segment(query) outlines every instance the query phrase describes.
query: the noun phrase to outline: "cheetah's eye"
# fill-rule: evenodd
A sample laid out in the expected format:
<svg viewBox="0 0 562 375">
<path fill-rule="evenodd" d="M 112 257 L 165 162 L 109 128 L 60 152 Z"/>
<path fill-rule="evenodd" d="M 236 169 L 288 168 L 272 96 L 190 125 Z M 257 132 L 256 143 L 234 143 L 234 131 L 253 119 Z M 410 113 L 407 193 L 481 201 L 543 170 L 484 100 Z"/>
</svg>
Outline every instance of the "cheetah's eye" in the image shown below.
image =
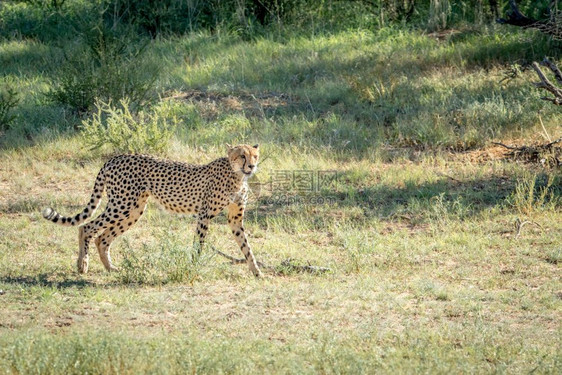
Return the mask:
<svg viewBox="0 0 562 375">
<path fill-rule="evenodd" d="M 244 155 L 239 156 L 244 159 L 245 160 L 246 160 L 246 156 Z"/>
</svg>

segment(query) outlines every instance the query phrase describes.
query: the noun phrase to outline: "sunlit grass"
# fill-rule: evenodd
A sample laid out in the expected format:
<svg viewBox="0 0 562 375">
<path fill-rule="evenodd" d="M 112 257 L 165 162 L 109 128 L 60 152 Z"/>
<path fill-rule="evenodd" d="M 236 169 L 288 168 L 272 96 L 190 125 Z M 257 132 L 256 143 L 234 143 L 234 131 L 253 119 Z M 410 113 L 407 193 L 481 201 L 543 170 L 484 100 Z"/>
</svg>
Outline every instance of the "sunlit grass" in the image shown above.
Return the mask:
<svg viewBox="0 0 562 375">
<path fill-rule="evenodd" d="M 148 43 L 142 58 L 160 67 L 160 77 L 153 85 L 151 95 L 169 96 L 197 90 L 204 96 L 194 100 L 174 99 L 185 130 L 179 128 L 178 133 L 196 143 L 221 144 L 233 137 L 237 139 L 258 138 L 265 141 L 330 147 L 336 150 L 367 152 L 384 144 L 422 148 L 472 149 L 483 146 L 492 139 L 519 138 L 543 132 L 535 114 L 540 110 L 547 132 L 556 133 L 561 118 L 555 107 L 539 99 L 541 95 L 530 83 L 534 79 L 532 71 L 524 73 L 516 80 L 501 82 L 506 65 L 521 59 L 521 54 L 537 60 L 542 59 L 545 42 L 532 33 L 508 33 L 504 29 L 486 28 L 455 33 L 441 41 L 418 31 L 391 30 L 342 32 L 330 35 L 279 37 L 268 36 L 247 42 L 234 35 L 200 33 L 189 36 L 156 39 Z M 62 132 L 80 124 L 80 120 L 67 108 L 49 104 L 45 94 L 58 84 L 56 72 L 60 70 L 63 49 L 34 42 L 3 42 L 7 54 L 6 79 L 17 86 L 23 98 L 13 130 L 4 137 L 4 147 L 23 137 L 33 138 L 49 131 Z M 29 65 L 39 58 L 42 69 L 31 69 Z M 534 50 L 524 47 L 536 39 Z M 196 140 L 193 130 L 199 131 Z"/>
</svg>

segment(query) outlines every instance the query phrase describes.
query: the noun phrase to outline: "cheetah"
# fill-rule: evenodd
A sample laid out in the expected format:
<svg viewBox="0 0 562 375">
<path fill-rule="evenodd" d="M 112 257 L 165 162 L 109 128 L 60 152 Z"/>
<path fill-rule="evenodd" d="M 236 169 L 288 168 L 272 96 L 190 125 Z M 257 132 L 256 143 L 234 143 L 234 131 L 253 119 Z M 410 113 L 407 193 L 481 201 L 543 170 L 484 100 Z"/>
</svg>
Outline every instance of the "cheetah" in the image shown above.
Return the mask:
<svg viewBox="0 0 562 375">
<path fill-rule="evenodd" d="M 193 165 L 180 162 L 160 159 L 147 155 L 118 155 L 107 161 L 98 173 L 90 200 L 82 212 L 72 217 L 64 217 L 51 208 L 45 208 L 42 213 L 45 219 L 64 226 L 79 226 L 79 249 L 77 265 L 79 273 L 86 273 L 88 269 L 89 255 L 89 244 L 93 238 L 102 262 L 108 271 L 119 271 L 111 262 L 110 247 L 115 238 L 121 235 L 137 222 L 143 213 L 150 195 L 166 209 L 175 213 L 195 214 L 198 219 L 196 230 L 200 245 L 198 251 L 203 249 L 210 220 L 227 208 L 228 212 L 228 223 L 237 243 L 245 257 L 250 269 L 257 278 L 262 276 L 247 239 L 243 224 L 248 192 L 247 179 L 256 172 L 259 155 L 259 145 L 228 146 L 227 157 L 219 158 L 205 165 Z M 84 224 L 93 214 L 98 207 L 104 190 L 106 191 L 108 202 L 104 212 L 95 219 Z"/>
</svg>

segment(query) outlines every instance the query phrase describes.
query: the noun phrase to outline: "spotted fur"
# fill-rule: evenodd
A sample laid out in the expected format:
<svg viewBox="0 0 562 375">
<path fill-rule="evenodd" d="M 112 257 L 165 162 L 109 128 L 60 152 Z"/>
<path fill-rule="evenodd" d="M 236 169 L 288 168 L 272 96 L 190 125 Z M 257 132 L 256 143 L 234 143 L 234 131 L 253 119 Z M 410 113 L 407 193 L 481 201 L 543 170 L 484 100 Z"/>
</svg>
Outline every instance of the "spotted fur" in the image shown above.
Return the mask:
<svg viewBox="0 0 562 375">
<path fill-rule="evenodd" d="M 199 252 L 203 248 L 210 220 L 227 208 L 228 212 L 228 223 L 246 259 L 251 271 L 257 276 L 261 274 L 248 242 L 243 225 L 244 215 L 248 190 L 247 179 L 256 171 L 259 155 L 258 145 L 241 145 L 229 148 L 227 157 L 217 159 L 206 165 L 191 165 L 181 162 L 158 159 L 147 155 L 118 155 L 107 161 L 98 174 L 90 200 L 82 212 L 72 217 L 64 217 L 51 208 L 44 208 L 43 215 L 46 219 L 60 225 L 69 226 L 79 226 L 79 244 L 78 271 L 85 274 L 88 270 L 89 244 L 93 238 L 101 259 L 107 271 L 117 271 L 110 258 L 110 246 L 114 239 L 126 231 L 139 220 L 145 209 L 148 198 L 152 196 L 169 211 L 197 215 L 198 221 L 196 230 L 200 246 Z M 108 198 L 108 203 L 104 212 L 93 220 L 84 224 L 99 206 L 104 189 Z"/>
</svg>

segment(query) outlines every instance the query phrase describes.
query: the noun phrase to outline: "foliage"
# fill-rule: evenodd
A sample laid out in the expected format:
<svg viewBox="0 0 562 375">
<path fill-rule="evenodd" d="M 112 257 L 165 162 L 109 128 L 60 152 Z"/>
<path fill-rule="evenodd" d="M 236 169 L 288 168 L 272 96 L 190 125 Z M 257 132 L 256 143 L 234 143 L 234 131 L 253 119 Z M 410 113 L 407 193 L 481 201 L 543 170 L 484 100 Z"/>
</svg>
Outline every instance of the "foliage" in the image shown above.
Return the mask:
<svg viewBox="0 0 562 375">
<path fill-rule="evenodd" d="M 163 153 L 167 148 L 176 126 L 175 118 L 169 118 L 167 108 L 165 104 L 156 107 L 135 112 L 131 110 L 129 99 L 122 99 L 116 107 L 110 102 L 106 103 L 98 100 L 95 105 L 97 110 L 91 118 L 82 122 L 82 134 L 84 143 L 92 149 L 97 149 L 108 145 L 113 151 L 133 153 Z"/>
<path fill-rule="evenodd" d="M 141 105 L 150 99 L 151 91 L 158 77 L 159 71 L 158 65 L 144 58 L 143 53 L 147 44 L 141 41 L 134 42 L 134 38 L 125 30 L 106 27 L 103 23 L 98 23 L 93 29 L 85 31 L 82 35 L 82 43 L 77 46 L 72 45 L 66 50 L 64 63 L 61 69 L 59 81 L 47 95 L 54 102 L 69 106 L 80 113 L 91 109 L 96 99 L 116 102 L 123 98 L 127 98 L 134 105 Z"/>
<path fill-rule="evenodd" d="M 430 3 L 428 27 L 431 30 L 439 30 L 447 28 L 448 21 L 451 15 L 451 6 L 448 0 L 431 0 Z"/>
<path fill-rule="evenodd" d="M 320 29 L 357 26 L 359 24 L 369 24 L 373 17 L 361 11 L 364 7 L 361 2 L 351 2 L 336 0 L 279 0 L 273 1 L 251 0 L 242 1 L 236 0 L 183 1 L 173 0 L 154 1 L 144 0 L 139 1 L 127 0 L 110 0 L 108 7 L 118 14 L 120 20 L 133 24 L 153 36 L 161 34 L 192 32 L 198 30 L 224 30 L 250 39 L 262 34 L 265 27 L 274 25 L 278 27 L 291 26 L 306 29 L 312 26 Z M 113 17 L 110 13 L 106 13 L 109 17 Z"/>
<path fill-rule="evenodd" d="M 16 115 L 12 113 L 14 108 L 17 107 L 21 100 L 21 99 L 17 91 L 12 87 L 8 85 L 0 86 L 0 130 L 4 130 L 9 129 L 13 122 L 16 118 Z"/>
<path fill-rule="evenodd" d="M 513 33 L 494 28 L 484 28 L 477 33 L 466 30 L 441 41 L 419 32 L 386 27 L 376 32 L 352 31 L 326 36 L 291 39 L 283 43 L 269 38 L 248 42 L 235 38 L 216 39 L 210 35 L 197 35 L 185 41 L 188 64 L 184 67 L 176 66 L 177 78 L 174 87 L 181 91 L 181 86 L 206 88 L 207 92 L 182 105 L 194 107 L 202 113 L 203 121 L 213 126 L 199 126 L 197 135 L 190 134 L 188 139 L 209 142 L 211 137 L 227 141 L 231 133 L 242 139 L 252 133 L 289 143 L 321 145 L 339 150 L 366 150 L 382 143 L 425 149 L 445 148 L 453 150 L 468 150 L 485 145 L 490 139 L 531 132 L 537 124 L 536 110 L 541 110 L 548 123 L 554 125 L 560 117 L 559 110 L 540 102 L 537 91 L 525 80 L 516 80 L 500 85 L 500 66 L 519 56 L 530 59 L 548 52 L 550 44 L 530 33 Z M 230 94 L 249 121 L 231 130 L 226 118 L 240 115 L 239 110 L 233 110 L 226 98 Z M 270 93 L 268 98 L 259 99 L 259 93 Z M 246 99 L 248 90 L 256 97 Z"/>
<path fill-rule="evenodd" d="M 483 24 L 493 22 L 500 15 L 509 10 L 508 0 L 491 1 L 471 0 L 454 1 L 446 0 L 288 0 L 265 1 L 261 0 L 162 0 L 158 1 L 144 0 L 98 0 L 94 1 L 74 0 L 29 0 L 25 1 L 9 1 L 0 3 L 0 36 L 10 37 L 38 38 L 44 41 L 66 39 L 72 39 L 84 19 L 101 17 L 106 24 L 114 26 L 133 26 L 137 31 L 154 37 L 158 35 L 181 34 L 203 30 L 234 33 L 248 39 L 253 39 L 271 32 L 334 32 L 355 28 L 377 29 L 388 26 L 405 25 L 416 28 L 434 30 L 466 24 Z M 519 9 L 530 17 L 541 18 L 548 17 L 549 0 L 534 1 L 523 0 L 518 2 Z"/>
</svg>

